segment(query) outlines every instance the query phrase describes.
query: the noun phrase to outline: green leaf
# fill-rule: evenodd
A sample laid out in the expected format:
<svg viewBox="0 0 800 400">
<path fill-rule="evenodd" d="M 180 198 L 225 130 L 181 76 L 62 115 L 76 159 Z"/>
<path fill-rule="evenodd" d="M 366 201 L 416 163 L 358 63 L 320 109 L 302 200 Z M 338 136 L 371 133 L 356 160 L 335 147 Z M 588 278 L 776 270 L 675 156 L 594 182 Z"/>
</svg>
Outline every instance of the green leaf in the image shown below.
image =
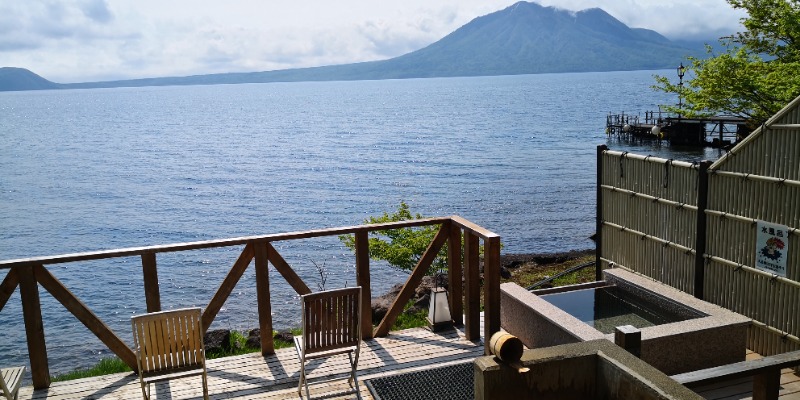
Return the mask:
<svg viewBox="0 0 800 400">
<path fill-rule="evenodd" d="M 690 63 L 686 76 L 693 76 L 681 86 L 662 76 L 656 76 L 654 89 L 680 95 L 686 107 L 679 110 L 676 106 L 666 106 L 667 111 L 676 112 L 690 117 L 714 114 L 730 114 L 748 119 L 751 127 L 759 125 L 776 113 L 800 94 L 800 8 L 800 3 L 796 0 L 727 0 L 732 7 L 746 11 L 747 15 L 742 21 L 745 31 L 720 39 L 721 52 L 715 54 L 711 47 L 707 47 L 710 57 L 705 59 L 689 58 Z"/>
</svg>

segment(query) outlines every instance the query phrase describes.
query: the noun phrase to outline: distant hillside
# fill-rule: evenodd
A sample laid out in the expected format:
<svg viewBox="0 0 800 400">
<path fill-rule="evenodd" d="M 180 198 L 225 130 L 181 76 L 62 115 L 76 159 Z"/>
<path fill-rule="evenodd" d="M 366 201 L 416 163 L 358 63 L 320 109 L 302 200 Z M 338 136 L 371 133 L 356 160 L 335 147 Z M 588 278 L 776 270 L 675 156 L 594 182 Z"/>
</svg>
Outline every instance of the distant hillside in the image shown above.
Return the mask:
<svg viewBox="0 0 800 400">
<path fill-rule="evenodd" d="M 71 84 L 61 85 L 65 88 L 88 88 L 134 86 L 190 85 L 305 81 L 387 79 L 548 73 L 662 69 L 676 67 L 687 55 L 704 56 L 703 46 L 688 47 L 672 42 L 655 31 L 630 28 L 599 8 L 572 12 L 525 2 L 519 2 L 503 10 L 477 18 L 438 41 L 422 49 L 388 60 L 322 67 L 248 73 L 233 73 Z"/>
<path fill-rule="evenodd" d="M 14 91 L 31 90 L 58 89 L 61 85 L 47 80 L 36 74 L 26 69 L 10 67 L 0 67 L 0 91 Z"/>
<path fill-rule="evenodd" d="M 388 61 L 394 71 L 402 71 L 410 76 L 443 76 L 500 75 L 563 72 L 576 72 L 655 69 L 673 67 L 690 54 L 699 56 L 702 50 L 685 48 L 674 44 L 656 32 L 643 29 L 631 29 L 602 10 L 596 8 L 573 13 L 532 3 L 521 2 L 501 11 L 478 18 L 428 47 Z"/>
</svg>

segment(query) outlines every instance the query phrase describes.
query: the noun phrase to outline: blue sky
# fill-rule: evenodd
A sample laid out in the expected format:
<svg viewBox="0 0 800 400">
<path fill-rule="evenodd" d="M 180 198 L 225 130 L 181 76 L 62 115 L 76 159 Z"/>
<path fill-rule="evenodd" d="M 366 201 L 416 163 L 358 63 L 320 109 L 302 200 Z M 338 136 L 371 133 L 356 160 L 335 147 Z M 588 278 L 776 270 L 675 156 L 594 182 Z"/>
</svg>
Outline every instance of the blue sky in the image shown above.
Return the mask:
<svg viewBox="0 0 800 400">
<path fill-rule="evenodd" d="M 0 65 L 27 68 L 53 81 L 61 83 L 229 72 L 259 71 L 346 63 L 384 59 L 404 54 L 432 43 L 475 18 L 511 6 L 516 0 L 295 0 L 289 1 L 235 0 L 9 0 L 0 2 Z M 744 14 L 731 8 L 724 0 L 676 0 L 667 2 L 650 0 L 540 0 L 540 4 L 575 11 L 598 6 L 630 26 L 655 30 L 672 39 L 697 38 L 714 38 L 740 30 L 739 21 Z"/>
</svg>

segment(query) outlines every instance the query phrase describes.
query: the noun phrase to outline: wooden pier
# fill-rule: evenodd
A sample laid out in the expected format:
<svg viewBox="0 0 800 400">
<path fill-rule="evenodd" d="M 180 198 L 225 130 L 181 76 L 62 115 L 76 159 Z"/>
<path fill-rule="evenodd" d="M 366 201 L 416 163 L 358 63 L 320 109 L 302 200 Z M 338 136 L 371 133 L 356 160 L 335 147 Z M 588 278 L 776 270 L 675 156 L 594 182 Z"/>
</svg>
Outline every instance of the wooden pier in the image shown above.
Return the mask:
<svg viewBox="0 0 800 400">
<path fill-rule="evenodd" d="M 647 111 L 642 119 L 641 115 L 625 114 L 607 114 L 606 129 L 607 135 L 619 137 L 628 140 L 663 140 L 676 145 L 697 146 L 728 147 L 733 145 L 748 135 L 750 131 L 743 118 L 731 116 L 715 116 L 699 118 L 688 118 L 660 112 Z"/>
</svg>

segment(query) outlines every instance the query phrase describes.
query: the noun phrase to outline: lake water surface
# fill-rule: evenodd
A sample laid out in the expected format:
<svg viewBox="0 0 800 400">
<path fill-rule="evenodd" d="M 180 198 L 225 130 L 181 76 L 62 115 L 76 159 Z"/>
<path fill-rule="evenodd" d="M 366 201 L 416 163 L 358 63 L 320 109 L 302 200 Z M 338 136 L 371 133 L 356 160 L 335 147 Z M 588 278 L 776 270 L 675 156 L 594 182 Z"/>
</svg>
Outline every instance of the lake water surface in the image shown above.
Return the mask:
<svg viewBox="0 0 800 400">
<path fill-rule="evenodd" d="M 425 216 L 460 215 L 501 235 L 505 253 L 550 252 L 591 248 L 594 226 L 596 146 L 692 161 L 719 158 L 718 150 L 681 150 L 655 144 L 629 144 L 605 137 L 605 115 L 622 112 L 642 113 L 676 100 L 649 90 L 654 72 L 669 76 L 671 71 L 626 72 L 347 82 L 325 82 L 18 92 L 0 92 L 0 259 L 6 259 L 265 234 L 360 224 L 368 216 L 394 211 L 402 200 Z M 131 341 L 129 317 L 145 310 L 139 257 L 50 267 L 54 274 L 127 342 Z M 242 248 L 158 255 L 163 309 L 206 305 Z M 109 351 L 45 291 L 41 291 L 51 373 L 89 365 Z M 278 250 L 312 287 L 320 284 L 318 266 L 327 271 L 327 288 L 354 283 L 353 255 L 334 239 L 277 244 Z M 28 364 L 18 291 L 0 313 L 0 365 Z M 244 329 L 256 326 L 254 272 L 250 268 L 211 327 Z M 276 277 L 272 286 L 275 328 L 298 325 L 299 305 L 293 290 Z M 406 276 L 382 263 L 373 263 L 372 291 L 377 295 Z"/>
</svg>

